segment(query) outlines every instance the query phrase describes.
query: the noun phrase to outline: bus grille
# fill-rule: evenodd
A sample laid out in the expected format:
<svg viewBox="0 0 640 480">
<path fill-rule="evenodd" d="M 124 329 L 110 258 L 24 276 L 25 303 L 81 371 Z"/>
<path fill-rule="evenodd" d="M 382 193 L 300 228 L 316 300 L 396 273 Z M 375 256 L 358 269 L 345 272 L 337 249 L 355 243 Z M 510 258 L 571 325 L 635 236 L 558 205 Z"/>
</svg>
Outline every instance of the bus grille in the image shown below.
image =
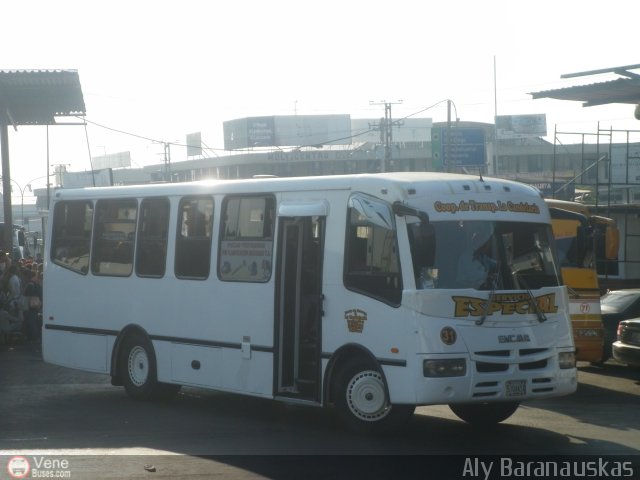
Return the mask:
<svg viewBox="0 0 640 480">
<path fill-rule="evenodd" d="M 474 354 L 476 372 L 482 374 L 494 374 L 494 378 L 485 380 L 480 379 L 474 386 L 473 398 L 482 398 L 499 397 L 504 390 L 504 381 L 495 379 L 495 374 L 543 370 L 547 368 L 551 359 L 552 350 L 541 348 L 533 348 L 531 349 L 505 350 L 479 351 Z M 528 393 L 544 393 L 553 391 L 555 387 L 552 377 L 541 376 L 532 378 L 527 388 Z"/>
<path fill-rule="evenodd" d="M 476 360 L 475 364 L 477 373 L 488 373 L 505 372 L 512 366 L 521 370 L 530 370 L 543 369 L 547 367 L 550 353 L 549 349 L 541 348 L 532 348 L 530 349 L 508 350 L 501 350 L 483 351 L 475 352 L 474 356 Z"/>
</svg>

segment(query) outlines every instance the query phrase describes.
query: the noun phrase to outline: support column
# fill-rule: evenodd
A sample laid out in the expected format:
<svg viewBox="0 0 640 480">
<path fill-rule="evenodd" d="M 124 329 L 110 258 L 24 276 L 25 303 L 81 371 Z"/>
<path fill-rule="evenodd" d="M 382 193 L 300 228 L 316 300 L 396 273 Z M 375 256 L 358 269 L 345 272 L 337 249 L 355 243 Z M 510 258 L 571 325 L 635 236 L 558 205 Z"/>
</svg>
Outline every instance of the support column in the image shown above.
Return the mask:
<svg viewBox="0 0 640 480">
<path fill-rule="evenodd" d="M 13 223 L 12 214 L 11 191 L 10 163 L 9 160 L 8 135 L 8 126 L 7 122 L 0 120 L 0 143 L 2 166 L 3 199 L 4 211 L 4 224 L 3 241 L 4 249 L 13 256 Z"/>
</svg>

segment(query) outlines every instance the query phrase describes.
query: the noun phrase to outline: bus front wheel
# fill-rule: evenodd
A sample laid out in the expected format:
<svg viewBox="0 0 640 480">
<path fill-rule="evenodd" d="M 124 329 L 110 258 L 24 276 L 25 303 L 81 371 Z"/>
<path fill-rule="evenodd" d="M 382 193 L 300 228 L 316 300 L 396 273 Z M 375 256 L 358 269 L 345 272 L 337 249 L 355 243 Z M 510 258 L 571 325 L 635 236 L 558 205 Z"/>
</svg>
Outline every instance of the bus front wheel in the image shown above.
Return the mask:
<svg viewBox="0 0 640 480">
<path fill-rule="evenodd" d="M 373 433 L 397 428 L 408 421 L 415 409 L 415 405 L 393 405 L 389 402 L 386 384 L 382 373 L 368 362 L 361 360 L 355 360 L 345 365 L 337 374 L 335 385 L 336 391 L 334 397 L 335 403 L 339 417 L 350 430 L 365 433 Z"/>
<path fill-rule="evenodd" d="M 466 404 L 453 404 L 449 405 L 450 409 L 461 419 L 470 424 L 476 426 L 487 426 L 494 425 L 503 421 L 510 417 L 516 411 L 519 406 L 519 402 L 510 402 L 480 403 L 476 404 L 472 403 Z"/>
<path fill-rule="evenodd" d="M 181 387 L 177 385 L 165 384 L 157 382 L 156 360 L 151 342 L 145 337 L 138 334 L 126 336 L 121 347 L 120 354 L 120 365 L 124 387 L 128 395 L 137 400 L 147 400 L 168 398 L 176 394 Z"/>
</svg>

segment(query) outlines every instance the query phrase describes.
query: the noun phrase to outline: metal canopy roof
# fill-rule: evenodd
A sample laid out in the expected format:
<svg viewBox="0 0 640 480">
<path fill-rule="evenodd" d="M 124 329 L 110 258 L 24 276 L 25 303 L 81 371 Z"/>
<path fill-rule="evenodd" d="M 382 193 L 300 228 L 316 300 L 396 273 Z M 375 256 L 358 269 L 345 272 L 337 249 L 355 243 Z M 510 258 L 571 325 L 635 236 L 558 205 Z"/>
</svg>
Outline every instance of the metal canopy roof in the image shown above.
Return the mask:
<svg viewBox="0 0 640 480">
<path fill-rule="evenodd" d="M 627 77 L 605 82 L 530 93 L 534 99 L 543 98 L 551 98 L 565 100 L 582 101 L 584 107 L 615 103 L 634 104 L 640 104 L 640 75 L 629 70 L 640 69 L 640 65 L 630 65 L 626 66 L 562 75 L 561 78 L 570 78 L 605 73 L 613 73 Z"/>
<path fill-rule="evenodd" d="M 85 106 L 77 70 L 1 70 L 0 75 L 0 121 L 14 126 L 21 125 L 54 125 L 56 116 L 85 115 Z"/>
</svg>

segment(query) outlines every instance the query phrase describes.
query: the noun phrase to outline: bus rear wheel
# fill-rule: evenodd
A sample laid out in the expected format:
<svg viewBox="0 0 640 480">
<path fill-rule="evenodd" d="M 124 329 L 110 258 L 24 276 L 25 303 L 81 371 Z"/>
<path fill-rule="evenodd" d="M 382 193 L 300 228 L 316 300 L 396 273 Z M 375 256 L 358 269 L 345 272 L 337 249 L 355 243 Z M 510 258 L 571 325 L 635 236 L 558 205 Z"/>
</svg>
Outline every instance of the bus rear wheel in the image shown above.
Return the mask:
<svg viewBox="0 0 640 480">
<path fill-rule="evenodd" d="M 179 385 L 166 384 L 158 382 L 155 356 L 151 342 L 145 337 L 139 334 L 126 336 L 120 350 L 120 365 L 124 387 L 128 395 L 137 400 L 165 399 L 174 396 L 180 389 Z"/>
<path fill-rule="evenodd" d="M 472 403 L 466 404 L 453 404 L 449 405 L 450 409 L 461 419 L 470 424 L 476 426 L 487 426 L 494 425 L 503 421 L 513 415 L 519 406 L 519 402 L 512 401 L 510 402 L 480 403 L 476 404 Z"/>
<path fill-rule="evenodd" d="M 392 405 L 389 401 L 386 384 L 382 373 L 368 362 L 363 360 L 355 360 L 345 365 L 338 373 L 336 378 L 334 399 L 338 414 L 348 429 L 361 433 L 373 433 L 395 429 L 406 423 L 415 410 L 415 405 Z"/>
</svg>

